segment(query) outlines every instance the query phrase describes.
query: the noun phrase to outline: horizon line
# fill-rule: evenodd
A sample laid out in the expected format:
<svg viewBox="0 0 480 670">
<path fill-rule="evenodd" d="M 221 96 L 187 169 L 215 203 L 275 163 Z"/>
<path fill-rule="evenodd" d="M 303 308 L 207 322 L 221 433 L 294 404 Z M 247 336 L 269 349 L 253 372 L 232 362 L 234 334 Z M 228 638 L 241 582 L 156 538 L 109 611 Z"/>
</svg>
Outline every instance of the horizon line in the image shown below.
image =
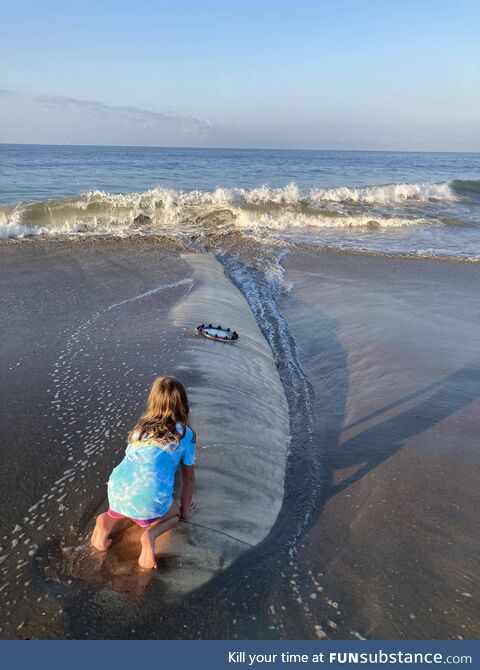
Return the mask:
<svg viewBox="0 0 480 670">
<path fill-rule="evenodd" d="M 430 154 L 434 153 L 443 154 L 479 154 L 480 150 L 446 150 L 386 149 L 365 149 L 331 148 L 327 149 L 323 148 L 300 148 L 262 147 L 202 147 L 188 146 L 166 145 L 125 145 L 107 144 L 49 143 L 36 142 L 32 143 L 20 142 L 0 142 L 0 146 L 27 146 L 60 147 L 95 148 L 143 149 L 170 149 L 212 151 L 279 151 L 342 152 L 356 152 L 360 153 L 364 152 L 377 153 L 423 153 Z"/>
</svg>

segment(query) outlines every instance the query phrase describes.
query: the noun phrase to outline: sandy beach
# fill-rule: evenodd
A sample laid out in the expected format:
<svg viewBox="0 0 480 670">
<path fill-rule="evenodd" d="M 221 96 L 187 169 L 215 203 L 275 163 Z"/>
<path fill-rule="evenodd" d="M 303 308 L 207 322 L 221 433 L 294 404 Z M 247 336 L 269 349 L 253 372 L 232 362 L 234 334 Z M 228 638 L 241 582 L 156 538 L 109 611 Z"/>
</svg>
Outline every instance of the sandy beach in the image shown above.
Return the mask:
<svg viewBox="0 0 480 670">
<path fill-rule="evenodd" d="M 480 462 L 478 453 L 480 345 L 478 329 L 478 265 L 328 253 L 318 256 L 298 254 L 286 261 L 286 280 L 294 286 L 282 309 L 295 339 L 300 362 L 313 389 L 315 435 L 324 460 L 324 488 L 318 515 L 306 534 L 297 560 L 305 570 L 323 572 L 324 590 L 331 594 L 332 614 L 341 609 L 342 622 L 333 632 L 347 637 L 350 631 L 377 638 L 474 638 L 479 636 L 478 584 L 479 550 L 478 514 L 480 499 L 476 480 Z"/>
<path fill-rule="evenodd" d="M 6 287 L 4 313 L 15 315 L 3 333 L 4 378 L 11 380 L 3 397 L 2 443 L 8 446 L 6 456 L 11 465 L 7 484 L 3 489 L 2 596 L 5 608 L 3 633 L 8 637 L 95 637 L 95 628 L 78 622 L 78 610 L 94 603 L 95 613 L 110 630 L 105 636 L 132 636 L 132 630 L 111 617 L 116 598 L 124 598 L 127 622 L 132 610 L 131 596 L 139 598 L 148 586 L 152 606 L 160 599 L 165 608 L 200 586 L 268 535 L 282 505 L 288 435 L 288 407 L 270 351 L 243 296 L 225 277 L 221 265 L 209 254 L 176 254 L 160 240 L 107 241 L 84 243 L 7 244 L 2 247 L 2 280 Z M 160 569 L 154 576 L 137 568 L 140 530 L 128 521 L 119 525 L 112 550 L 105 554 L 90 550 L 87 540 L 96 514 L 106 509 L 106 483 L 110 469 L 123 457 L 128 429 L 141 411 L 151 380 L 164 373 L 176 374 L 188 386 L 192 408 L 192 424 L 199 432 L 197 492 L 200 508 L 195 518 L 161 540 Z M 203 319 L 214 318 L 241 331 L 241 338 L 233 345 L 213 342 L 194 335 L 194 327 Z M 150 634 L 163 636 L 156 626 Z M 258 445 L 260 431 L 266 439 Z M 109 593 L 105 603 L 99 594 Z"/>
<path fill-rule="evenodd" d="M 9 469 L 2 490 L 2 637 L 57 638 L 447 638 L 478 637 L 478 489 L 476 485 L 480 341 L 478 334 L 478 264 L 386 258 L 338 253 L 294 253 L 284 259 L 285 281 L 290 289 L 277 304 L 289 349 L 270 350 L 244 297 L 223 274 L 222 265 L 209 254 L 182 254 L 180 246 L 162 238 L 122 240 L 28 241 L 4 243 L 0 248 L 4 322 L 2 326 L 2 442 Z M 136 529 L 122 527 L 108 556 L 96 556 L 85 547 L 96 514 L 105 507 L 105 481 L 125 447 L 125 434 L 141 410 L 150 380 L 164 372 L 176 374 L 188 384 L 200 446 L 198 516 L 162 541 L 159 569 L 152 575 L 135 569 Z M 192 336 L 192 325 L 215 304 L 218 320 L 238 321 L 239 346 L 203 341 Z M 304 391 L 291 392 L 291 365 L 305 382 Z M 293 434 L 287 460 L 289 431 Z"/>
</svg>

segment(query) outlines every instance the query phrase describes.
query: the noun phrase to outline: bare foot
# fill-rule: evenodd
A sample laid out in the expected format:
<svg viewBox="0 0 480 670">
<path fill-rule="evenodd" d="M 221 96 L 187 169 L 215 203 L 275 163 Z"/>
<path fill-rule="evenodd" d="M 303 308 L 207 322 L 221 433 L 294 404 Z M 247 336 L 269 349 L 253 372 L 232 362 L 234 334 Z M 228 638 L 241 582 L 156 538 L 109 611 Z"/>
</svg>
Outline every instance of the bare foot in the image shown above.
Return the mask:
<svg viewBox="0 0 480 670">
<path fill-rule="evenodd" d="M 99 551 L 105 551 L 110 547 L 112 543 L 112 539 L 105 539 L 103 542 L 96 537 L 94 532 L 94 534 L 92 534 L 91 542 L 91 546 Z"/>
<path fill-rule="evenodd" d="M 145 530 L 142 534 L 141 538 L 141 542 L 142 550 L 138 562 L 139 566 L 145 569 L 153 569 L 158 567 L 156 562 L 154 553 L 155 537 L 151 535 L 151 530 Z"/>
<path fill-rule="evenodd" d="M 181 515 L 182 520 L 187 520 L 191 518 L 198 510 L 199 509 L 197 505 L 192 501 L 189 506 L 186 510 L 182 510 Z"/>
<path fill-rule="evenodd" d="M 107 538 L 116 520 L 110 518 L 106 512 L 97 517 L 96 524 L 90 542 L 91 546 L 99 551 L 105 551 L 111 546 L 112 540 Z"/>
</svg>

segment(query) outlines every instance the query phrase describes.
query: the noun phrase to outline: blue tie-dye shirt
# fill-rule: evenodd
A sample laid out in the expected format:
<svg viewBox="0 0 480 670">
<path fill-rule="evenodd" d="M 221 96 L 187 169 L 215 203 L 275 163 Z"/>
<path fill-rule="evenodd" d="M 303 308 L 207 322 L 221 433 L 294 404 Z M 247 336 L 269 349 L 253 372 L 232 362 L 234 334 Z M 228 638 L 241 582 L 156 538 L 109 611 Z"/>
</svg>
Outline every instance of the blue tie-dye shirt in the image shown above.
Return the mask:
<svg viewBox="0 0 480 670">
<path fill-rule="evenodd" d="M 179 443 L 167 445 L 145 438 L 141 441 L 129 441 L 123 461 L 112 471 L 108 484 L 108 498 L 110 510 L 134 519 L 144 520 L 151 519 L 164 515 L 172 505 L 175 473 L 181 461 L 188 466 L 195 465 L 195 435 L 189 427 L 177 424 L 177 429 L 180 434 L 184 434 Z"/>
</svg>

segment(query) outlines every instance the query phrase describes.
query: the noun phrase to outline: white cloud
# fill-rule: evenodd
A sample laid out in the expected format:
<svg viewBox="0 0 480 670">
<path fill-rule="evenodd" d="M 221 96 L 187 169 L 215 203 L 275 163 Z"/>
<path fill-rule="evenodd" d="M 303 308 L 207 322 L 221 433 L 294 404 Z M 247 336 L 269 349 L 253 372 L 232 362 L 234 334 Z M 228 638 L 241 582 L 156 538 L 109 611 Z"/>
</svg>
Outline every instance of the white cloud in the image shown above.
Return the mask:
<svg viewBox="0 0 480 670">
<path fill-rule="evenodd" d="M 84 100 L 63 96 L 41 95 L 36 97 L 34 101 L 45 107 L 62 110 L 79 110 L 85 114 L 105 116 L 113 120 L 120 120 L 152 129 L 164 126 L 173 126 L 177 129 L 189 134 L 200 136 L 205 135 L 213 125 L 208 121 L 189 116 L 178 115 L 170 112 L 162 112 L 131 106 L 117 106 L 94 100 Z"/>
<path fill-rule="evenodd" d="M 66 143 L 85 144 L 120 144 L 159 146 L 187 146 L 202 145 L 210 140 L 216 131 L 216 127 L 208 121 L 195 117 L 182 115 L 169 111 L 160 111 L 127 105 L 112 105 L 101 101 L 75 98 L 64 96 L 43 94 L 34 96 L 13 90 L 0 89 L 0 142 L 41 143 L 62 144 Z"/>
</svg>

